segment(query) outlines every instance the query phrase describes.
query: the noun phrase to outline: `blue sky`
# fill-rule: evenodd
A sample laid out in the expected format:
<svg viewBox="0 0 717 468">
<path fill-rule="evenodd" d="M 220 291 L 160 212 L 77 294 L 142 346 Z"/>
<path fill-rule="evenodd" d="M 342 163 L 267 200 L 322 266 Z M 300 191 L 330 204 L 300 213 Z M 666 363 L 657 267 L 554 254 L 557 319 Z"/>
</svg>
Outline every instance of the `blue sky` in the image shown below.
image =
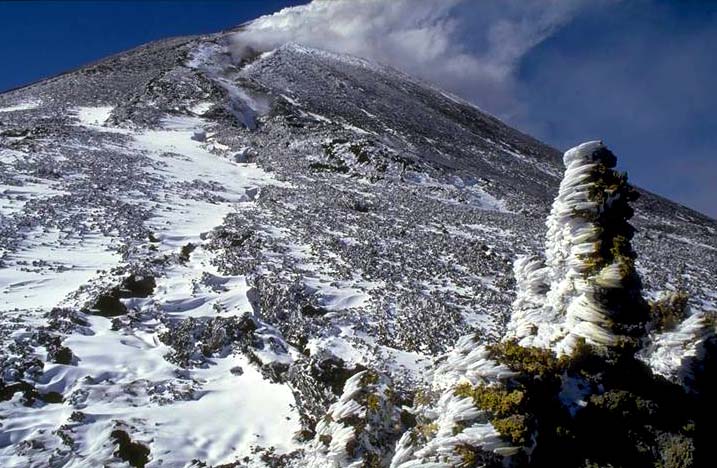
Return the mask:
<svg viewBox="0 0 717 468">
<path fill-rule="evenodd" d="M 586 10 L 526 55 L 518 70 L 518 99 L 525 107 L 525 112 L 513 122 L 523 129 L 558 147 L 566 147 L 579 140 L 602 138 L 616 153 L 633 182 L 717 218 L 717 1 L 640 1 L 624 2 L 611 8 L 595 8 Z"/>
<path fill-rule="evenodd" d="M 172 1 L 129 0 L 93 1 L 0 1 L 0 54 L 3 64 L 0 76 L 0 91 L 24 84 L 157 39 L 172 36 L 215 32 L 302 2 L 283 0 L 232 0 Z"/>
<path fill-rule="evenodd" d="M 371 1 L 351 0 L 304 7 L 294 18 L 294 30 L 248 37 L 271 45 L 291 39 L 385 62 L 460 94 L 508 123 L 562 150 L 588 139 L 603 139 L 618 155 L 621 168 L 627 170 L 633 183 L 717 218 L 717 78 L 717 2 L 703 1 L 629 0 L 401 0 Z M 0 2 L 0 55 L 4 64 L 0 76 L 0 91 L 31 82 L 158 38 L 217 31 L 304 1 L 253 0 L 189 1 L 153 1 Z"/>
</svg>

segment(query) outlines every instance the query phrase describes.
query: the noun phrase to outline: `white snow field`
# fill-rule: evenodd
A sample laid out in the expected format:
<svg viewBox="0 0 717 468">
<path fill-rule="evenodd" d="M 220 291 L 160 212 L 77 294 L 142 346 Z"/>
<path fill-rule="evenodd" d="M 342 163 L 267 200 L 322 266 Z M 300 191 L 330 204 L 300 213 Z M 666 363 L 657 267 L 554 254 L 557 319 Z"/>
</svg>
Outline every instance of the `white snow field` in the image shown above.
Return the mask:
<svg viewBox="0 0 717 468">
<path fill-rule="evenodd" d="M 49 230 L 44 232 L 30 232 L 30 239 L 16 252 L 7 257 L 8 267 L 0 269 L 0 312 L 15 310 L 49 309 L 62 302 L 64 298 L 94 277 L 99 270 L 106 270 L 117 264 L 121 258 L 116 251 L 117 243 L 97 232 L 80 236 L 76 236 L 56 230 Z"/>
<path fill-rule="evenodd" d="M 211 360 L 209 365 L 185 370 L 164 358 L 172 350 L 157 338 L 167 328 L 155 318 L 144 321 L 130 331 L 114 329 L 111 318 L 88 315 L 87 325 L 64 340 L 62 344 L 72 350 L 74 361 L 71 365 L 46 362 L 35 387 L 40 393 L 57 392 L 67 396 L 67 403 L 30 407 L 22 405 L 20 392 L 0 406 L 0 465 L 4 467 L 39 466 L 43 464 L 17 450 L 17 444 L 52 438 L 52 431 L 81 409 L 85 423 L 72 431 L 75 438 L 72 457 L 63 461 L 63 466 L 99 466 L 112 459 L 115 448 L 110 435 L 118 426 L 130 427 L 133 440 L 152 446 L 151 466 L 182 466 L 194 458 L 212 464 L 228 463 L 250 454 L 253 446 L 273 447 L 279 454 L 296 448 L 293 436 L 300 428 L 293 395 L 289 387 L 266 380 L 246 356 L 232 353 Z M 143 176 L 160 180 L 157 202 L 144 202 L 151 214 L 146 223 L 157 239 L 156 255 L 175 253 L 189 243 L 196 246 L 185 263 L 168 267 L 163 277 L 157 278 L 156 291 L 151 300 L 127 299 L 126 303 L 141 311 L 153 310 L 173 320 L 239 316 L 252 310 L 247 297 L 248 286 L 243 276 L 222 276 L 212 264 L 212 254 L 204 248 L 204 234 L 221 224 L 226 215 L 257 198 L 262 185 L 279 183 L 252 164 L 240 164 L 209 150 L 210 143 L 192 139 L 207 123 L 198 118 L 167 118 L 160 129 L 140 130 L 105 126 L 113 107 L 80 107 L 74 111 L 81 126 L 99 136 L 119 134 L 126 139 L 119 151 L 138 152 L 150 161 Z M 81 306 L 83 295 L 71 295 L 93 280 L 101 281 L 104 273 L 123 264 L 119 239 L 95 231 L 77 235 L 48 228 L 29 232 L 19 249 L 6 258 L 7 267 L 0 269 L 0 311 L 22 313 L 27 322 L 41 323 L 42 314 L 59 304 Z M 62 189 L 31 184 L 18 187 L 2 186 L 2 214 L 23 210 L 17 195 L 44 197 L 63 195 Z M 211 275 L 213 288 L 198 292 L 197 282 Z M 265 350 L 259 357 L 267 361 L 291 359 Z M 199 181 L 208 183 L 210 188 L 202 187 L 202 197 L 196 196 L 191 186 Z M 258 334 L 272 336 L 272 329 L 258 330 Z M 117 141 L 106 141 L 106 145 L 116 151 Z M 45 360 L 39 348 L 37 358 Z"/>
<path fill-rule="evenodd" d="M 0 113 L 4 113 L 22 111 L 35 109 L 41 106 L 41 101 L 37 100 L 27 100 L 29 101 L 20 102 L 16 104 L 4 107 L 0 107 Z"/>
</svg>

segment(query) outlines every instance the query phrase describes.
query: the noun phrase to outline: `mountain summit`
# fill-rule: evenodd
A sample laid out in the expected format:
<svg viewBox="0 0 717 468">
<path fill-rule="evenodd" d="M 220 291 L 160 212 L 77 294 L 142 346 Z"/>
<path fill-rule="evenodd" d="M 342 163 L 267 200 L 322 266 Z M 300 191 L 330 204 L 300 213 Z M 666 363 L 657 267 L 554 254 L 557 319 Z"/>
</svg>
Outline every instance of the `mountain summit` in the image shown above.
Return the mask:
<svg viewBox="0 0 717 468">
<path fill-rule="evenodd" d="M 717 222 L 646 191 L 631 188 L 614 169 L 614 156 L 598 141 L 561 154 L 454 96 L 390 68 L 360 59 L 290 44 L 265 53 L 238 54 L 232 32 L 158 41 L 54 78 L 0 95 L 0 415 L 0 465 L 5 466 L 382 466 L 476 466 L 547 455 L 531 448 L 544 415 L 530 413 L 525 428 L 514 409 L 536 388 L 505 357 L 532 348 L 561 389 L 567 414 L 578 410 L 599 385 L 616 391 L 595 375 L 617 375 L 629 367 L 580 372 L 559 359 L 592 346 L 611 363 L 615 346 L 643 351 L 639 361 L 663 384 L 693 388 L 686 364 L 702 354 L 706 319 L 716 312 Z M 469 401 L 496 401 L 480 384 L 495 390 L 505 406 L 478 422 Z M 604 188 L 584 187 L 586 164 L 602 165 Z M 566 236 L 576 211 L 584 215 L 580 243 Z M 648 445 L 666 434 L 678 445 L 690 436 L 666 430 L 643 437 Z M 665 312 L 663 322 L 646 325 L 649 309 Z"/>
</svg>

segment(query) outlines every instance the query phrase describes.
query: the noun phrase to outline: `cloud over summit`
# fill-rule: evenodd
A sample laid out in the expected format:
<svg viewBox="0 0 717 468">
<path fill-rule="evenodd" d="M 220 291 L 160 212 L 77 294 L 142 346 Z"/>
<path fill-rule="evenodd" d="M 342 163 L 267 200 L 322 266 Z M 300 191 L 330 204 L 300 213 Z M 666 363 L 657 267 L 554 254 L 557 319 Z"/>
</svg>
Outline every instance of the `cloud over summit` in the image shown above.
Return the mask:
<svg viewBox="0 0 717 468">
<path fill-rule="evenodd" d="M 237 35 L 237 44 L 260 50 L 268 50 L 289 42 L 355 55 L 390 65 L 409 74 L 434 83 L 465 98 L 502 117 L 507 117 L 515 112 L 518 104 L 514 97 L 514 73 L 522 57 L 575 14 L 586 2 L 582 0 L 546 0 L 526 2 L 517 0 L 489 0 L 478 2 L 469 0 L 315 0 L 310 4 L 286 9 L 258 19 Z"/>
<path fill-rule="evenodd" d="M 263 51 L 291 42 L 358 56 L 383 63 L 457 94 L 516 127 L 558 147 L 566 148 L 585 140 L 604 139 L 621 155 L 621 165 L 633 173 L 635 183 L 676 199 L 716 217 L 715 190 L 704 178 L 715 178 L 715 137 L 717 130 L 711 110 L 716 106 L 712 83 L 717 67 L 715 57 L 717 5 L 712 2 L 667 2 L 656 0 L 626 2 L 619 0 L 315 0 L 309 4 L 291 8 L 255 20 L 237 35 L 237 47 L 248 46 Z"/>
</svg>

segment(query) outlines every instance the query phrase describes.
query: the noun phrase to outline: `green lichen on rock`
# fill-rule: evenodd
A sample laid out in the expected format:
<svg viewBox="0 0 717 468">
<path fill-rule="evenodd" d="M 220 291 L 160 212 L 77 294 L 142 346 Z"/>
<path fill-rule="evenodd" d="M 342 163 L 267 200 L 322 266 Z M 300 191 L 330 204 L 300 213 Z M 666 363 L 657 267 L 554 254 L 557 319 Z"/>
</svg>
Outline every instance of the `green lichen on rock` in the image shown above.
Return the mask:
<svg viewBox="0 0 717 468">
<path fill-rule="evenodd" d="M 515 413 L 521 409 L 525 399 L 525 393 L 520 390 L 513 390 L 509 391 L 498 387 L 493 388 L 480 385 L 474 387 L 467 383 L 462 383 L 455 388 L 454 395 L 472 399 L 476 407 L 489 411 L 493 415 L 497 417 L 504 417 Z"/>
<path fill-rule="evenodd" d="M 558 358 L 552 350 L 536 347 L 526 347 L 519 345 L 516 340 L 507 340 L 488 346 L 491 356 L 499 362 L 504 364 L 516 371 L 537 376 L 553 376 L 561 372 L 568 362 L 566 357 Z"/>
<path fill-rule="evenodd" d="M 570 467 L 576 466 L 649 467 L 694 467 L 698 449 L 695 410 L 700 411 L 695 401 L 682 387 L 655 375 L 626 348 L 624 356 L 603 352 L 583 342 L 572 355 L 559 358 L 544 350 L 524 348 L 513 342 L 504 342 L 491 354 L 495 359 L 519 372 L 504 388 L 490 388 L 461 385 L 454 391 L 462 396 L 474 398 L 476 405 L 488 411 L 491 423 L 504 438 L 514 444 L 524 446 L 532 440 L 536 445 L 525 462 L 516 466 L 545 466 Z M 583 406 L 573 414 L 567 406 L 561 383 L 566 380 L 581 381 L 585 389 Z"/>
<path fill-rule="evenodd" d="M 316 424 L 316 437 L 310 446 L 311 466 L 327 466 L 346 467 L 350 466 L 375 467 L 383 466 L 383 461 L 389 457 L 399 436 L 406 429 L 396 393 L 392 388 L 392 383 L 386 376 L 373 370 L 364 370 L 346 380 L 342 393 L 337 402 L 330 406 L 326 416 Z"/>
<path fill-rule="evenodd" d="M 495 418 L 491 419 L 491 423 L 501 435 L 512 443 L 521 446 L 527 443 L 526 435 L 528 434 L 527 420 L 526 416 L 521 414 L 514 414 L 503 418 Z"/>
<path fill-rule="evenodd" d="M 670 331 L 686 318 L 688 305 L 689 295 L 685 290 L 679 290 L 664 295 L 659 299 L 650 302 L 651 323 L 654 329 L 659 332 Z"/>
<path fill-rule="evenodd" d="M 460 444 L 454 449 L 460 458 L 460 461 L 456 468 L 473 468 L 477 467 L 492 468 L 503 466 L 500 457 L 488 451 L 483 450 L 469 444 Z"/>
<path fill-rule="evenodd" d="M 689 468 L 694 466 L 695 458 L 695 447 L 692 438 L 681 435 L 665 435 L 660 439 L 661 453 L 661 459 L 657 461 L 656 468 Z"/>
</svg>

